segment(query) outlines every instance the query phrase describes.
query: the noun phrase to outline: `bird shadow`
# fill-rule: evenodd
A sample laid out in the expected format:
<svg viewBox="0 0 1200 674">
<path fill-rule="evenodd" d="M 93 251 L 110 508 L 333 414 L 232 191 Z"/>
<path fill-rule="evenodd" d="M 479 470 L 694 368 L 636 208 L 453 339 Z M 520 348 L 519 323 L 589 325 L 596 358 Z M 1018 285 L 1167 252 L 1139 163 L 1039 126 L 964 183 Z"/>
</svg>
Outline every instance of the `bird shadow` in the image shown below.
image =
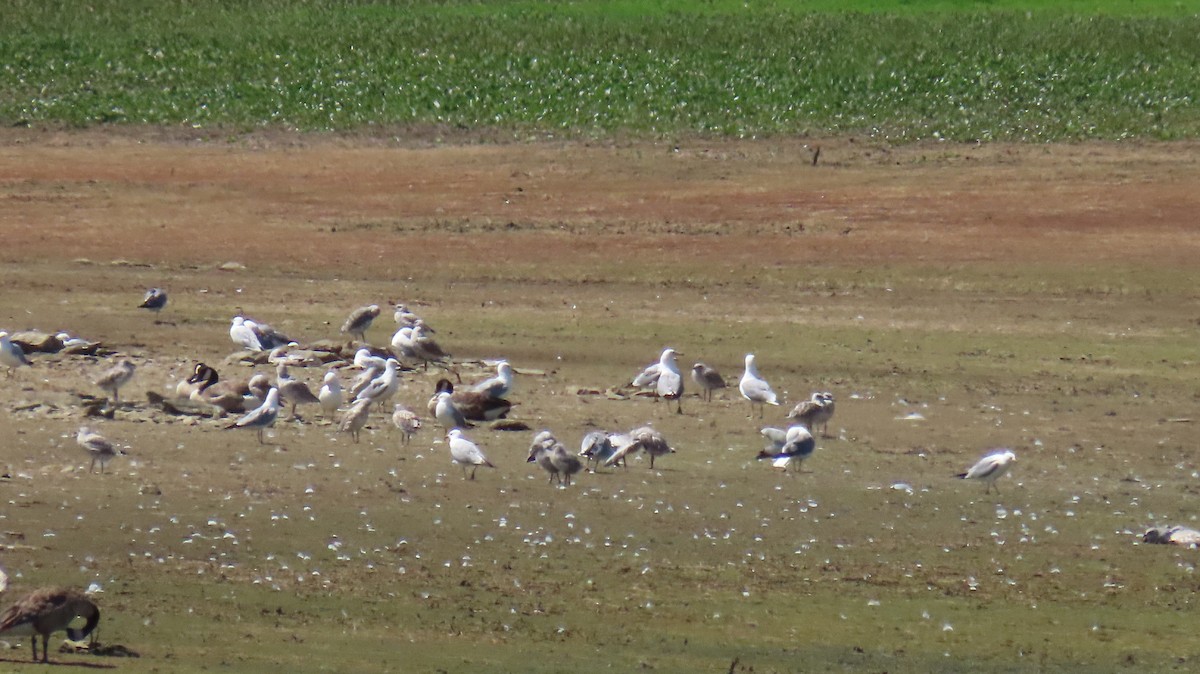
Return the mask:
<svg viewBox="0 0 1200 674">
<path fill-rule="evenodd" d="M 104 663 L 80 661 L 71 661 L 53 660 L 47 663 L 39 661 L 35 662 L 27 658 L 17 659 L 4 658 L 0 657 L 0 664 L 4 663 L 8 663 L 24 665 L 30 665 L 64 667 L 95 669 L 116 669 L 118 665 Z"/>
</svg>

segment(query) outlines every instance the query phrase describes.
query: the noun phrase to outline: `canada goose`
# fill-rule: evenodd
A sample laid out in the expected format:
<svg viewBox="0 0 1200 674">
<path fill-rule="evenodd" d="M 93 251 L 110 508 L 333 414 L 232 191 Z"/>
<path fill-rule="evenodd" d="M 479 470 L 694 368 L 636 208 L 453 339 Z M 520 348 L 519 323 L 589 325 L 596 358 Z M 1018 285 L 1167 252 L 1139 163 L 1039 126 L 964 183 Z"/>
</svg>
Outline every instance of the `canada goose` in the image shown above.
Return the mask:
<svg viewBox="0 0 1200 674">
<path fill-rule="evenodd" d="M 213 368 L 203 363 L 197 363 L 191 376 L 177 389 L 177 393 L 186 393 L 188 398 L 196 402 L 213 406 L 222 414 L 246 410 L 246 399 L 252 394 L 248 383 L 226 382 L 220 381 L 218 372 Z"/>
<path fill-rule="evenodd" d="M 506 418 L 513 405 L 510 401 L 500 398 L 495 398 L 485 393 L 473 391 L 456 391 L 452 383 L 447 379 L 442 378 L 437 382 L 434 396 L 430 401 L 430 414 L 436 416 L 436 408 L 439 393 L 446 392 L 451 394 L 451 400 L 456 408 L 460 411 L 466 420 L 477 421 L 494 421 L 498 419 Z"/>
<path fill-rule="evenodd" d="M 717 370 L 701 362 L 697 362 L 693 366 L 691 373 L 692 380 L 699 387 L 701 397 L 706 401 L 711 401 L 714 391 L 718 389 L 722 389 L 727 387 L 727 383 Z"/>
<path fill-rule="evenodd" d="M 450 430 L 447 435 L 452 461 L 463 467 L 464 479 L 467 475 L 466 470 L 467 466 L 471 466 L 470 480 L 474 480 L 476 471 L 479 466 L 496 468 L 486 457 L 478 446 L 473 442 L 465 437 L 461 429 L 455 428 Z"/>
<path fill-rule="evenodd" d="M 752 353 L 745 356 L 745 370 L 739 385 L 740 392 L 751 403 L 751 418 L 754 405 L 758 404 L 760 411 L 760 418 L 763 418 L 763 411 L 766 404 L 775 405 L 779 404 L 775 393 L 771 388 L 768 382 L 759 375 L 755 365 L 755 357 Z"/>
<path fill-rule="evenodd" d="M 82 593 L 71 588 L 49 587 L 33 591 L 9 607 L 0 617 L 0 635 L 30 636 L 34 662 L 38 661 L 36 644 L 38 634 L 43 638 L 42 662 L 48 662 L 48 640 L 51 633 L 58 631 L 66 631 L 68 638 L 74 641 L 81 641 L 94 631 L 100 619 L 100 613 L 96 605 Z M 68 627 L 76 618 L 83 618 L 87 621 L 82 629 Z"/>
</svg>

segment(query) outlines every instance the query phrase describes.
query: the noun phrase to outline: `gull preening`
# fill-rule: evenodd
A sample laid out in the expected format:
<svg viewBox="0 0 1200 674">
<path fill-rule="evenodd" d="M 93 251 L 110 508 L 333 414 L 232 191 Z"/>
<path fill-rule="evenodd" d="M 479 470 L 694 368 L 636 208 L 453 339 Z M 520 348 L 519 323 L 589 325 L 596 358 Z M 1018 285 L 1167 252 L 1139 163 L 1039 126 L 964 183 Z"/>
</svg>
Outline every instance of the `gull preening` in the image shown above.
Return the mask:
<svg viewBox="0 0 1200 674">
<path fill-rule="evenodd" d="M 1016 460 L 1014 452 L 1009 449 L 1002 449 L 989 454 L 981 459 L 967 471 L 956 475 L 959 479 L 969 479 L 978 480 L 985 483 L 985 493 L 989 493 L 991 489 L 999 478 L 1005 474 Z"/>
<path fill-rule="evenodd" d="M 747 354 L 745 358 L 745 370 L 739 384 L 740 393 L 751 403 L 751 417 L 755 405 L 758 404 L 761 419 L 763 417 L 765 404 L 778 405 L 777 397 L 767 381 L 760 376 L 755 365 L 755 355 Z"/>
<path fill-rule="evenodd" d="M 138 307 L 152 311 L 155 315 L 155 322 L 158 323 L 158 316 L 162 309 L 166 307 L 168 299 L 166 292 L 159 288 L 150 288 L 146 293 L 142 302 Z"/>
<path fill-rule="evenodd" d="M 119 404 L 119 390 L 133 378 L 137 366 L 129 359 L 121 359 L 118 363 L 101 374 L 95 381 L 95 385 L 110 395 L 114 406 Z"/>
<path fill-rule="evenodd" d="M 372 324 L 374 320 L 380 313 L 380 306 L 373 304 L 358 308 L 351 313 L 341 328 L 341 332 L 356 337 L 362 342 L 366 342 L 365 334 Z"/>
<path fill-rule="evenodd" d="M 50 587 L 36 590 L 15 602 L 0 615 L 0 636 L 31 636 L 32 658 L 37 663 L 37 637 L 42 636 L 42 662 L 48 663 L 48 639 L 53 632 L 66 631 L 68 640 L 81 641 L 95 630 L 101 617 L 97 605 L 81 592 L 72 588 Z M 70 623 L 81 617 L 87 621 L 82 629 L 70 628 Z"/>
<path fill-rule="evenodd" d="M 256 430 L 259 443 L 265 445 L 264 434 L 265 429 L 274 425 L 279 413 L 279 390 L 275 387 L 270 387 L 262 404 L 233 423 L 224 428 L 229 429 L 240 428 Z"/>
<path fill-rule="evenodd" d="M 400 431 L 402 438 L 402 444 L 408 445 L 412 437 L 422 426 L 420 418 L 412 411 L 403 405 L 398 403 L 395 406 L 392 417 L 393 425 Z"/>
<path fill-rule="evenodd" d="M 11 376 L 13 371 L 20 367 L 28 367 L 32 364 L 26 357 L 23 349 L 17 344 L 12 342 L 7 331 L 0 331 L 0 363 L 7 367 L 8 376 Z"/>
<path fill-rule="evenodd" d="M 835 409 L 835 403 L 832 393 L 826 392 L 814 392 L 809 400 L 798 403 L 787 415 L 787 419 L 794 419 L 800 424 L 808 428 L 811 432 L 815 432 L 818 426 L 822 426 L 822 437 L 828 437 L 827 424 L 832 417 Z"/>
<path fill-rule="evenodd" d="M 108 440 L 98 433 L 87 427 L 81 427 L 78 431 L 76 438 L 77 443 L 84 449 L 90 460 L 89 473 L 93 473 L 96 463 L 100 463 L 101 473 L 105 473 L 108 462 L 119 453 L 124 454 L 124 452 L 116 449 Z"/>
<path fill-rule="evenodd" d="M 486 457 L 478 446 L 464 435 L 461 429 L 452 428 L 447 435 L 452 461 L 462 466 L 464 478 L 468 477 L 466 473 L 467 466 L 471 466 L 470 480 L 474 480 L 476 471 L 479 466 L 496 468 Z"/>
<path fill-rule="evenodd" d="M 416 358 L 424 363 L 426 370 L 431 363 L 442 367 L 448 367 L 447 361 L 451 358 L 450 354 L 444 351 L 436 341 L 428 335 L 431 331 L 423 321 L 418 320 L 412 330 L 412 340 L 411 349 Z"/>
<path fill-rule="evenodd" d="M 586 458 L 587 468 L 591 469 L 591 465 L 594 461 L 597 468 L 607 462 L 616 450 L 612 437 L 604 431 L 591 431 L 584 436 L 581 442 L 581 448 L 578 455 Z"/>
<path fill-rule="evenodd" d="M 472 427 L 463 413 L 452 400 L 452 394 L 448 391 L 441 391 L 435 395 L 435 400 L 433 414 L 439 424 L 448 430 L 452 430 L 457 428 Z"/>
<path fill-rule="evenodd" d="M 631 384 L 634 388 L 645 390 L 656 389 L 661 373 L 661 354 L 660 360 L 646 367 L 637 375 L 632 379 Z"/>
<path fill-rule="evenodd" d="M 356 394 L 355 401 L 367 400 L 371 403 L 386 402 L 399 390 L 400 382 L 397 370 L 399 363 L 395 358 L 388 358 L 385 363 L 384 372 L 374 379 Z"/>
<path fill-rule="evenodd" d="M 281 346 L 285 346 L 294 341 L 267 324 L 254 321 L 239 314 L 232 319 L 230 330 L 230 336 L 234 344 L 251 351 L 269 351 Z"/>
<path fill-rule="evenodd" d="M 650 456 L 650 468 L 653 469 L 656 457 L 672 453 L 677 451 L 670 447 L 662 434 L 652 427 L 646 426 L 635 429 L 626 435 L 620 435 L 613 438 L 613 443 L 616 447 L 614 453 L 604 462 L 604 466 L 615 466 L 618 462 L 625 466 L 627 457 L 640 449 Z"/>
<path fill-rule="evenodd" d="M 703 400 L 711 402 L 714 390 L 726 388 L 727 384 L 721 374 L 715 369 L 701 362 L 697 362 L 693 366 L 691 373 L 692 380 L 700 390 L 700 395 Z"/>
<path fill-rule="evenodd" d="M 765 428 L 760 432 L 768 441 L 768 446 L 757 455 L 758 460 L 771 459 L 773 467 L 786 471 L 789 465 L 794 461 L 799 469 L 804 461 L 811 456 L 816 446 L 815 441 L 809 429 L 802 425 L 795 425 L 790 427 L 785 431 L 774 428 Z"/>
</svg>

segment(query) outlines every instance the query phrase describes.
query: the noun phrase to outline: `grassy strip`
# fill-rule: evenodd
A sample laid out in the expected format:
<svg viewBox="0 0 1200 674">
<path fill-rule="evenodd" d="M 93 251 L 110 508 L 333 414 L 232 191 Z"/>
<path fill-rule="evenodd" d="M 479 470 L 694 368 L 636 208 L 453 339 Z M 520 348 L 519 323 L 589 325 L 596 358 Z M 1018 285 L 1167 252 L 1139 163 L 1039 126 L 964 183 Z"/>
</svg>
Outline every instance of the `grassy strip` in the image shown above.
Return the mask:
<svg viewBox="0 0 1200 674">
<path fill-rule="evenodd" d="M 579 6 L 524 3 L 449 7 L 278 2 L 261 5 L 234 3 L 98 3 L 88 12 L 57 3 L 19 4 L 0 30 L 0 123 L 109 123 L 252 127 L 265 125 L 306 130 L 346 130 L 372 125 L 442 124 L 466 128 L 496 127 L 522 133 L 605 135 L 620 131 L 659 135 L 690 133 L 729 135 L 867 133 L 883 139 L 1048 140 L 1196 137 L 1200 129 L 1193 93 L 1200 90 L 1200 15 L 1117 17 L 1100 11 L 1117 3 L 1085 3 L 1096 13 L 950 12 L 933 2 L 928 12 L 809 12 L 802 2 L 748 9 L 683 13 L 665 1 L 635 17 L 632 5 Z"/>
</svg>

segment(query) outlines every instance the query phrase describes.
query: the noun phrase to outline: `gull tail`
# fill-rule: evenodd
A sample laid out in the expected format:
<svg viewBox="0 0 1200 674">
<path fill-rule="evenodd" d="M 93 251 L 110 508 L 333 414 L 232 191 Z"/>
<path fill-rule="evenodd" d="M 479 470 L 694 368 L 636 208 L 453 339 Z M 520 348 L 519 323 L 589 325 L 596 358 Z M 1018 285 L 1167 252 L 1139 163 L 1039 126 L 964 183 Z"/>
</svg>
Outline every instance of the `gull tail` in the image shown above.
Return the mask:
<svg viewBox="0 0 1200 674">
<path fill-rule="evenodd" d="M 965 472 L 957 474 L 953 477 L 955 477 L 959 479 L 965 479 L 967 478 L 967 474 L 968 473 Z"/>
</svg>

